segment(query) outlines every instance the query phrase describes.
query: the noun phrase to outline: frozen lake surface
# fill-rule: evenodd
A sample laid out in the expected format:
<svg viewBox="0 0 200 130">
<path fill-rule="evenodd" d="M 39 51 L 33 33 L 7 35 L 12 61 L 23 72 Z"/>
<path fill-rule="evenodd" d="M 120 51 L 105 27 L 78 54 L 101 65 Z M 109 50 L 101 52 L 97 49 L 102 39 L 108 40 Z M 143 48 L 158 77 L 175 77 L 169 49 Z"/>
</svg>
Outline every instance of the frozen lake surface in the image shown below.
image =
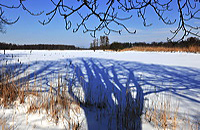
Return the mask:
<svg viewBox="0 0 200 130">
<path fill-rule="evenodd" d="M 26 50 L 6 50 L 5 56 L 3 50 L 0 50 L 0 61 L 1 71 L 5 70 L 2 68 L 16 68 L 14 73 L 22 79 L 29 77 L 30 81 L 30 84 L 34 84 L 34 80 L 42 85 L 43 91 L 48 91 L 51 81 L 56 87 L 58 76 L 61 76 L 61 82 L 69 85 L 73 84 L 73 93 L 80 101 L 89 100 L 93 103 L 106 100 L 108 111 L 117 109 L 120 103 L 124 107 L 126 100 L 126 96 L 127 90 L 131 90 L 132 98 L 136 102 L 140 101 L 144 106 L 143 107 L 151 107 L 152 102 L 156 103 L 161 102 L 165 99 L 170 100 L 173 109 L 178 108 L 178 116 L 181 120 L 186 114 L 191 120 L 191 122 L 199 122 L 200 118 L 200 54 L 188 53 L 152 52 L 143 52 L 129 51 L 125 52 L 99 51 L 91 51 L 87 50 L 81 51 L 48 51 L 32 50 L 34 51 Z M 107 127 L 108 117 L 102 117 L 102 121 L 95 120 L 96 115 L 93 113 L 97 112 L 92 110 L 87 110 L 87 108 L 83 108 L 85 115 L 85 122 L 88 125 L 81 129 L 108 129 Z M 55 128 L 62 129 L 62 125 L 58 126 L 45 124 L 41 125 L 40 121 L 42 117 L 37 120 L 34 114 L 32 119 L 36 119 L 35 124 L 31 123 L 25 127 L 26 118 L 18 124 L 18 128 L 30 129 L 33 124 L 37 128 L 51 129 Z M 143 122 L 143 117 L 140 121 L 141 128 L 146 129 L 154 129 L 153 126 L 144 121 Z M 88 92 L 88 87 L 90 87 L 90 92 Z M 4 113 L 1 109 L 0 114 Z M 82 93 L 78 93 L 80 90 Z"/>
</svg>

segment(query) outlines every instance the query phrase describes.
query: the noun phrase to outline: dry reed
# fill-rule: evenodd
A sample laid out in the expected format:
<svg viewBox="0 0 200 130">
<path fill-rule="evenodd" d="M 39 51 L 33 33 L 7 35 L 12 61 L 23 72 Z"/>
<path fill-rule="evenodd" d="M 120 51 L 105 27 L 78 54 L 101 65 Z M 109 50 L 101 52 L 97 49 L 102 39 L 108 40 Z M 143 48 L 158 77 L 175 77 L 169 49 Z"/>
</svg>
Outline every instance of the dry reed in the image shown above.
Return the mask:
<svg viewBox="0 0 200 130">
<path fill-rule="evenodd" d="M 125 51 L 146 51 L 155 52 L 153 51 L 158 52 L 189 52 L 196 53 L 200 53 L 200 47 L 198 46 L 191 46 L 187 47 L 181 47 L 183 48 L 179 47 L 138 47 L 126 48 L 121 50 L 122 52 Z"/>
</svg>

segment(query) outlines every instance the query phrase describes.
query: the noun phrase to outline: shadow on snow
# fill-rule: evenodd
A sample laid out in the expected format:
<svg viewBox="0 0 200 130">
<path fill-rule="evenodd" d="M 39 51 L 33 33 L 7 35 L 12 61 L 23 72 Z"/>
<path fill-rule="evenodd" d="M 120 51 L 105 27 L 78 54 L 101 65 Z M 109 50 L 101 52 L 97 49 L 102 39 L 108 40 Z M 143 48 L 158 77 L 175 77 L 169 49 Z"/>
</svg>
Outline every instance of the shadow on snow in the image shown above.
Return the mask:
<svg viewBox="0 0 200 130">
<path fill-rule="evenodd" d="M 198 96 L 200 93 L 200 70 L 195 68 L 191 68 L 174 66 L 169 66 L 150 64 L 146 64 L 135 62 L 131 62 L 111 60 L 104 59 L 90 58 L 78 58 L 74 59 L 69 59 L 54 61 L 39 61 L 28 64 L 23 64 L 19 63 L 6 65 L 6 67 L 12 69 L 9 71 L 15 70 L 15 76 L 22 75 L 27 71 L 30 72 L 21 77 L 21 80 L 28 79 L 33 83 L 35 78 L 37 82 L 42 81 L 41 85 L 44 91 L 48 91 L 52 79 L 56 82 L 59 74 L 61 77 L 61 82 L 64 83 L 65 81 L 70 88 L 69 91 L 72 96 L 82 103 L 82 107 L 85 111 L 86 116 L 89 130 L 96 128 L 94 118 L 95 117 L 89 109 L 88 111 L 88 106 L 97 108 L 97 111 L 102 111 L 102 109 L 106 109 L 103 115 L 106 120 L 102 120 L 102 126 L 97 126 L 100 128 L 104 128 L 104 125 L 113 125 L 115 124 L 114 128 L 121 128 L 124 120 L 120 118 L 121 122 L 115 123 L 111 120 L 109 124 L 104 124 L 110 120 L 109 116 L 113 116 L 117 120 L 116 112 L 121 110 L 123 117 L 126 113 L 127 107 L 131 108 L 134 117 L 124 119 L 130 123 L 130 121 L 136 122 L 129 126 L 136 129 L 141 129 L 141 121 L 140 117 L 142 113 L 144 101 L 144 97 L 153 93 L 169 92 L 173 94 L 172 95 L 180 97 L 199 104 L 200 102 Z M 80 88 L 80 85 L 86 98 L 82 99 L 72 90 L 75 88 Z M 56 92 L 56 85 L 54 89 Z M 16 69 L 16 68 L 20 67 L 20 69 Z"/>
</svg>

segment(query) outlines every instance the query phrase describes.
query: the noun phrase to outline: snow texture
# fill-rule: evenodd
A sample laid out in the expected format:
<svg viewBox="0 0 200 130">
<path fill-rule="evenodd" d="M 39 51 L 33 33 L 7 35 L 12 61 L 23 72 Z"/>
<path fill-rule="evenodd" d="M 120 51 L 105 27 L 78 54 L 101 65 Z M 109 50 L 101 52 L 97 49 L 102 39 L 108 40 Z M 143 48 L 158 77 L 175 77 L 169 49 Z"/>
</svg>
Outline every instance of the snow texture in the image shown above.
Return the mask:
<svg viewBox="0 0 200 130">
<path fill-rule="evenodd" d="M 71 86 L 71 94 L 82 102 L 88 102 L 91 104 L 104 105 L 101 103 L 106 103 L 106 108 L 105 112 L 100 112 L 102 109 L 90 109 L 84 106 L 82 107 L 84 115 L 81 116 L 85 119 L 85 127 L 81 129 L 108 129 L 109 116 L 103 113 L 114 113 L 119 106 L 125 109 L 127 101 L 126 96 L 128 91 L 130 92 L 131 100 L 140 105 L 140 110 L 138 111 L 142 116 L 144 108 L 153 102 L 161 102 L 165 98 L 169 99 L 174 107 L 179 106 L 178 116 L 181 118 L 186 114 L 190 117 L 191 121 L 199 121 L 200 119 L 200 54 L 186 53 L 153 52 L 141 52 L 129 51 L 125 52 L 99 51 L 61 51 L 17 50 L 13 51 L 6 50 L 5 56 L 2 49 L 0 52 L 0 71 L 6 71 L 5 66 L 8 68 L 17 68 L 14 73 L 22 79 L 29 77 L 31 86 L 33 86 L 35 77 L 36 75 L 36 82 L 41 83 L 42 89 L 45 92 L 49 90 L 51 81 L 53 81 L 53 85 L 55 90 L 58 83 L 58 76 L 60 75 L 62 84 L 67 83 L 68 86 Z M 24 114 L 21 109 L 19 113 L 14 109 L 4 109 L 0 108 L 0 115 L 4 115 L 11 126 L 14 123 L 17 128 L 22 129 L 63 129 L 64 125 L 56 125 L 53 123 L 47 121 L 45 115 L 32 114 L 28 115 Z M 154 129 L 152 125 L 146 122 L 142 119 L 136 119 L 139 123 L 139 129 Z M 12 123 L 13 113 L 17 113 L 16 120 Z M 116 129 L 115 126 L 111 127 L 112 129 Z"/>
</svg>

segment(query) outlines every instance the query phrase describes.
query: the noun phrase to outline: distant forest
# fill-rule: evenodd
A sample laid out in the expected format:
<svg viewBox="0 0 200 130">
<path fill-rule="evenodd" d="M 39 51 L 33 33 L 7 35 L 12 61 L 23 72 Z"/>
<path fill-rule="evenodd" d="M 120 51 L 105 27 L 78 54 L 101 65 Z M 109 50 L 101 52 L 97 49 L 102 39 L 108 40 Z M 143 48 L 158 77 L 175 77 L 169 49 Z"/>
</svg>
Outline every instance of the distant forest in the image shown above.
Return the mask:
<svg viewBox="0 0 200 130">
<path fill-rule="evenodd" d="M 150 43 L 142 42 L 133 42 L 135 43 L 128 42 L 111 42 L 113 43 L 109 44 L 109 39 L 107 38 L 108 43 L 104 42 L 103 43 L 100 37 L 100 40 L 97 39 L 92 42 L 90 46 L 90 49 L 97 50 L 109 50 L 107 49 L 111 50 L 115 50 L 115 51 L 124 49 L 128 48 L 141 47 L 156 47 L 173 48 L 185 48 L 196 47 L 200 47 L 200 39 L 199 39 L 196 37 L 190 37 L 185 40 L 177 42 L 176 41 L 160 42 L 154 42 Z M 101 41 L 100 42 L 100 43 L 97 42 Z"/>
<path fill-rule="evenodd" d="M 25 45 L 18 45 L 9 43 L 8 45 L 8 43 L 4 43 L 0 42 L 0 50 L 77 50 L 81 48 L 76 47 L 73 45 L 62 45 L 46 44 L 41 44 Z"/>
<path fill-rule="evenodd" d="M 174 41 L 168 42 L 151 42 L 153 43 L 137 42 L 133 43 L 129 42 L 122 43 L 120 42 L 114 42 L 110 44 L 109 43 L 109 39 L 107 40 L 108 42 L 107 44 L 98 44 L 97 40 L 93 43 L 92 44 L 89 49 L 97 50 L 101 49 L 106 50 L 106 49 L 115 50 L 121 50 L 126 48 L 139 47 L 161 47 L 172 48 L 176 47 L 181 48 L 188 48 L 192 46 L 196 46 L 200 47 L 200 39 L 199 39 L 195 37 L 189 37 L 188 39 L 178 42 L 172 42 Z M 82 50 L 86 48 L 82 48 L 76 47 L 73 45 L 64 45 L 46 44 L 42 44 L 24 45 L 18 45 L 9 43 L 4 43 L 0 42 L 0 50 Z"/>
<path fill-rule="evenodd" d="M 188 48 L 192 46 L 196 46 L 200 47 L 200 39 L 199 39 L 195 37 L 189 37 L 188 39 L 178 42 L 168 41 L 170 42 L 154 42 L 150 43 L 140 42 L 130 43 L 128 42 L 124 43 L 118 42 L 114 42 L 111 44 L 110 44 L 108 48 L 112 50 L 119 50 L 127 48 L 138 47 L 159 47 L 174 48 L 176 47 L 181 48 Z"/>
</svg>

